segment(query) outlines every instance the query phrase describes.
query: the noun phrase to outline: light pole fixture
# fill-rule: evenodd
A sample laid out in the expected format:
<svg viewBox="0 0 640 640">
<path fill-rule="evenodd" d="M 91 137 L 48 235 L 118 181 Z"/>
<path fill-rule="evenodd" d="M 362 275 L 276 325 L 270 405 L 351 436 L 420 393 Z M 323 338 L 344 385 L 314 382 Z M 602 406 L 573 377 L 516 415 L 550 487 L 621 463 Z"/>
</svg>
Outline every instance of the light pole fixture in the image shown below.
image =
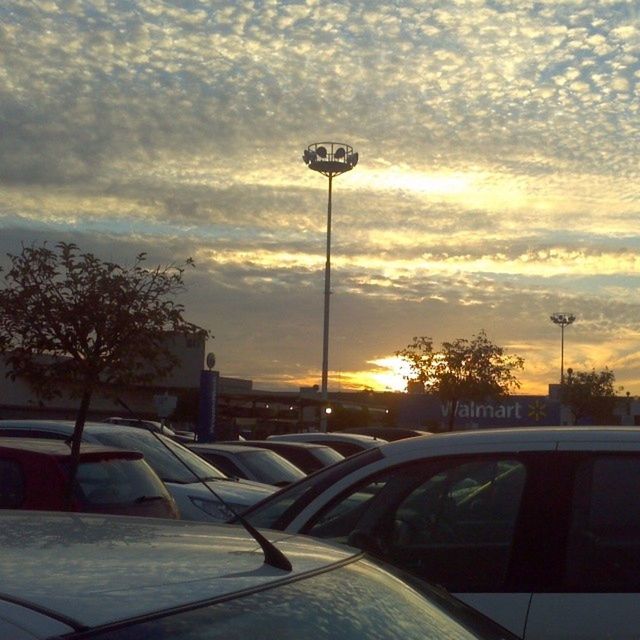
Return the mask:
<svg viewBox="0 0 640 640">
<path fill-rule="evenodd" d="M 327 408 L 328 394 L 328 362 L 329 328 L 331 281 L 330 280 L 332 197 L 332 178 L 347 172 L 354 168 L 358 162 L 358 153 L 348 144 L 337 142 L 318 142 L 310 145 L 304 150 L 303 159 L 308 168 L 320 173 L 328 178 L 327 232 L 326 237 L 326 254 L 324 292 L 324 312 L 322 366 L 321 395 L 324 407 Z M 320 413 L 320 430 L 325 433 L 327 426 L 327 415 L 323 409 Z"/>
<path fill-rule="evenodd" d="M 555 324 L 561 326 L 561 369 L 560 384 L 564 385 L 564 330 L 566 326 L 570 325 L 575 321 L 576 317 L 574 314 L 562 312 L 557 312 L 550 315 L 550 320 Z"/>
</svg>

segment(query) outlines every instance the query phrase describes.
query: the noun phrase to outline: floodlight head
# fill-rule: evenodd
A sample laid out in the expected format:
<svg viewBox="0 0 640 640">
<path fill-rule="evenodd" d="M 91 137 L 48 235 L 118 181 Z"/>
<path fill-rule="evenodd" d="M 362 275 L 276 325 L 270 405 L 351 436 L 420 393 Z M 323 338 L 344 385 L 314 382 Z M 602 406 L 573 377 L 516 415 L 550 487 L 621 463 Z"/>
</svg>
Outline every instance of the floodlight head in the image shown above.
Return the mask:
<svg viewBox="0 0 640 640">
<path fill-rule="evenodd" d="M 344 143 L 336 142 L 321 142 L 312 144 L 306 149 L 303 155 L 303 159 L 309 168 L 323 174 L 328 177 L 341 174 L 351 170 L 358 163 L 358 154 L 354 152 L 352 147 Z"/>
<path fill-rule="evenodd" d="M 576 320 L 576 316 L 572 313 L 560 312 L 555 312 L 550 316 L 550 320 L 555 324 L 559 325 L 563 327 L 572 324 Z"/>
</svg>

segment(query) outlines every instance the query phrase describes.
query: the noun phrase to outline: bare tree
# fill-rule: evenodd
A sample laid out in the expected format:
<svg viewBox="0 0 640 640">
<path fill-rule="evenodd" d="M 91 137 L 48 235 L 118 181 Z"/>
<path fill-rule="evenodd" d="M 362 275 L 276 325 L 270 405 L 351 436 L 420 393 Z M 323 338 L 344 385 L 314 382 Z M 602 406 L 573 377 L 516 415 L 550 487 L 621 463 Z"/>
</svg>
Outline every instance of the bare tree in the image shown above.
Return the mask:
<svg viewBox="0 0 640 640">
<path fill-rule="evenodd" d="M 439 350 L 435 350 L 432 339 L 426 336 L 414 337 L 413 342 L 395 354 L 409 363 L 410 373 L 405 377 L 411 383 L 418 383 L 426 392 L 436 394 L 446 405 L 448 410 L 449 430 L 453 428 L 458 405 L 461 400 L 483 400 L 507 395 L 513 390 L 519 388 L 520 384 L 513 372 L 516 369 L 523 369 L 524 361 L 521 357 L 505 354 L 504 349 L 492 343 L 483 331 L 469 339 L 460 338 L 450 342 L 443 342 Z"/>
</svg>

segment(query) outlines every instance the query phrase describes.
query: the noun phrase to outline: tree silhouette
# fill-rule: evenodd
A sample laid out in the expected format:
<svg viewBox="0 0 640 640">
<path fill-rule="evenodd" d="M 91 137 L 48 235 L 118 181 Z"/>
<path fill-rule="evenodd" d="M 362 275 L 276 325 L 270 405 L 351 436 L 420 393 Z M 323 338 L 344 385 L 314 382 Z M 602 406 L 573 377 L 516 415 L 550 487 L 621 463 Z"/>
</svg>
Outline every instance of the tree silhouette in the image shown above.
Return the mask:
<svg viewBox="0 0 640 640">
<path fill-rule="evenodd" d="M 208 335 L 207 331 L 187 322 L 183 316 L 184 308 L 173 300 L 174 296 L 185 288 L 183 278 L 185 267 L 194 265 L 191 259 L 182 264 L 171 264 L 148 269 L 144 267 L 146 253 L 139 254 L 130 268 L 102 261 L 91 253 L 81 253 L 75 244 L 58 243 L 53 250 L 46 244 L 23 247 L 19 255 L 9 254 L 10 266 L 4 276 L 4 288 L 0 289 L 0 350 L 8 365 L 10 378 L 23 378 L 40 397 L 49 398 L 68 390 L 80 399 L 72 443 L 73 458 L 76 462 L 83 430 L 92 396 L 96 389 L 141 384 L 168 373 L 177 363 L 167 344 L 167 332 Z"/>
<path fill-rule="evenodd" d="M 568 406 L 572 414 L 574 424 L 578 424 L 582 420 L 589 418 L 596 424 L 604 424 L 611 423 L 616 402 L 616 390 L 614 386 L 615 376 L 613 372 L 607 368 L 601 371 L 575 371 L 569 367 L 561 393 L 562 402 Z M 619 392 L 623 390 L 623 386 L 618 388 Z"/>
<path fill-rule="evenodd" d="M 417 385 L 426 392 L 435 394 L 448 408 L 448 428 L 453 428 L 458 405 L 461 400 L 474 400 L 479 401 L 503 396 L 520 387 L 520 383 L 512 372 L 516 369 L 523 369 L 524 362 L 521 357 L 505 354 L 504 349 L 494 344 L 483 330 L 470 339 L 460 338 L 450 342 L 443 342 L 439 350 L 435 350 L 432 339 L 425 336 L 413 338 L 413 342 L 395 354 L 407 362 L 411 371 L 405 378 L 411 386 Z"/>
</svg>

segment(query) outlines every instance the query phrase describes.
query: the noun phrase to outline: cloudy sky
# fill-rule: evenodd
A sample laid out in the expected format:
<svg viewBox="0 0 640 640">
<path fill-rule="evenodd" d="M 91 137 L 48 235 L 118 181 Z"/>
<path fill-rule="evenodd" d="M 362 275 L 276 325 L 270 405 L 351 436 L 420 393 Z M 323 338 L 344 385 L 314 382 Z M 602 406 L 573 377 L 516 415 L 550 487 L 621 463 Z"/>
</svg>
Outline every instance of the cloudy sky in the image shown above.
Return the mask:
<svg viewBox="0 0 640 640">
<path fill-rule="evenodd" d="M 560 331 L 548 318 L 555 311 L 573 312 L 578 319 L 565 333 L 565 364 L 578 369 L 610 367 L 631 394 L 640 394 L 640 212 L 639 159 L 640 6 L 637 1 L 581 0 L 472 0 L 318 1 L 4 0 L 0 5 L 0 254 L 19 252 L 22 244 L 70 241 L 107 259 L 128 263 L 145 250 L 154 264 L 194 258 L 198 267 L 187 275 L 189 290 L 183 298 L 189 320 L 211 329 L 221 374 L 253 379 L 256 388 L 291 389 L 320 382 L 327 180 L 304 165 L 301 152 L 310 143 L 335 140 L 352 144 L 361 157 L 356 169 L 334 180 L 330 368 L 330 389 L 396 388 L 401 382 L 391 357 L 415 336 L 431 336 L 437 343 L 485 331 L 493 341 L 525 359 L 521 391 L 541 394 L 560 377 Z"/>
</svg>

